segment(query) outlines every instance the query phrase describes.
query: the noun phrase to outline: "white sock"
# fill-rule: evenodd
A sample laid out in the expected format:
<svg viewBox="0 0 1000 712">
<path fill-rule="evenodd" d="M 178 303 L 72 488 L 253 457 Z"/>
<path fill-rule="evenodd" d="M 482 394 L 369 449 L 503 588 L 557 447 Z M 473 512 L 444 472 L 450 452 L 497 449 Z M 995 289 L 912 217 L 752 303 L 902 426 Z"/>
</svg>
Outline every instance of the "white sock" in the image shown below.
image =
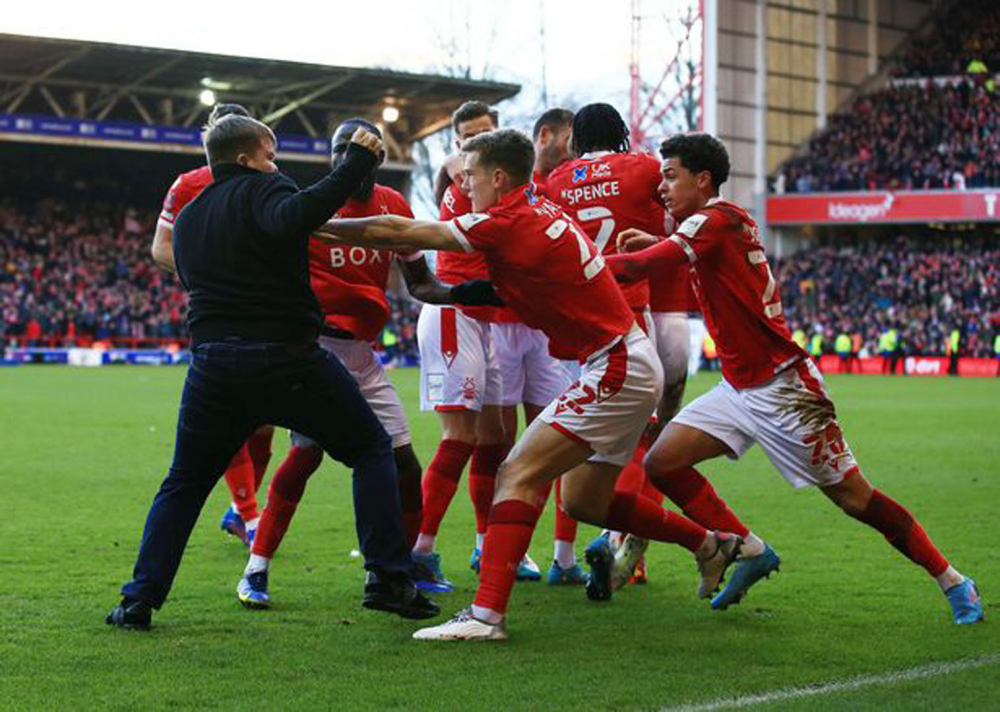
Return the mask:
<svg viewBox="0 0 1000 712">
<path fill-rule="evenodd" d="M 564 569 L 570 568 L 576 564 L 576 558 L 574 544 L 571 542 L 556 539 L 554 543 L 554 557 L 558 565 Z"/>
<path fill-rule="evenodd" d="M 413 552 L 421 554 L 429 554 L 434 551 L 435 539 L 435 535 L 428 535 L 420 533 L 416 542 L 413 548 Z"/>
<path fill-rule="evenodd" d="M 749 558 L 757 556 L 763 553 L 765 548 L 765 542 L 752 532 L 749 532 L 747 536 L 743 538 L 744 541 L 740 548 L 740 557 Z"/>
<path fill-rule="evenodd" d="M 485 533 L 480 533 L 476 532 L 476 548 L 482 551 L 483 546 L 485 538 Z"/>
<path fill-rule="evenodd" d="M 266 557 L 253 554 L 251 554 L 247 565 L 245 569 L 245 575 L 268 570 L 270 559 Z"/>
<path fill-rule="evenodd" d="M 944 592 L 953 587 L 964 582 L 965 576 L 956 571 L 953 567 L 949 565 L 945 572 L 938 576 L 936 580 L 942 592 Z"/>
<path fill-rule="evenodd" d="M 503 622 L 504 616 L 491 609 L 474 605 L 471 606 L 473 616 L 478 620 L 491 625 L 498 625 Z"/>
</svg>

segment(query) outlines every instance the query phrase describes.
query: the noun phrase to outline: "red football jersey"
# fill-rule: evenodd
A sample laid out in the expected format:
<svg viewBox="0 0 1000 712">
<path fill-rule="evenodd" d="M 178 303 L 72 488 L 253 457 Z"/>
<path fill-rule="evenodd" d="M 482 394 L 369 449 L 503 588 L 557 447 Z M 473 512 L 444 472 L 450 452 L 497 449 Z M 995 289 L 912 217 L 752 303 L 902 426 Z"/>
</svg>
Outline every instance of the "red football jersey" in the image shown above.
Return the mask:
<svg viewBox="0 0 1000 712">
<path fill-rule="evenodd" d="M 333 246 L 312 238 L 309 245 L 309 262 L 311 286 L 323 311 L 326 325 L 352 333 L 359 340 L 374 341 L 391 315 L 386 293 L 392 259 L 399 253 L 356 246 Z M 352 198 L 336 213 L 338 218 L 358 218 L 390 214 L 412 218 L 413 214 L 404 197 L 393 189 L 377 184 L 370 198 L 363 202 Z M 422 258 L 422 253 L 398 254 L 401 259 L 410 260 Z"/>
<path fill-rule="evenodd" d="M 683 264 L 683 258 L 677 252 L 681 250 L 693 267 L 692 276 L 707 328 L 716 345 L 724 378 L 738 390 L 764 383 L 806 353 L 792 341 L 782 310 L 780 293 L 765 256 L 757 225 L 745 210 L 733 203 L 715 199 L 703 210 L 687 218 L 668 240 L 636 255 L 659 252 L 677 264 Z"/>
<path fill-rule="evenodd" d="M 578 220 L 605 255 L 617 254 L 616 241 L 618 233 L 629 228 L 636 228 L 654 235 L 669 235 L 665 222 L 669 219 L 658 193 L 658 187 L 661 181 L 660 162 L 648 154 L 603 152 L 586 153 L 582 158 L 562 164 L 554 170 L 548 179 L 547 195 L 560 204 Z M 652 311 L 665 312 L 698 311 L 688 275 L 684 274 L 667 279 L 652 274 L 648 280 L 622 286 L 626 298 L 633 309 L 640 310 L 649 305 Z"/>
<path fill-rule="evenodd" d="M 164 201 L 159 219 L 172 226 L 181 210 L 199 194 L 213 179 L 210 169 L 207 165 L 179 175 L 170 188 Z"/>
<path fill-rule="evenodd" d="M 548 196 L 562 206 L 584 229 L 604 255 L 617 254 L 616 237 L 623 230 L 633 227 L 658 235 L 664 235 L 663 218 L 665 211 L 657 198 L 656 187 L 659 183 L 659 162 L 649 155 L 618 153 L 601 151 L 588 154 L 558 166 L 548 177 Z M 649 305 L 649 284 L 645 280 L 622 287 L 629 305 L 637 311 Z"/>
<path fill-rule="evenodd" d="M 628 332 L 634 323 L 633 314 L 599 252 L 583 230 L 559 205 L 535 195 L 528 185 L 510 192 L 485 213 L 470 213 L 459 217 L 449 223 L 456 238 L 469 252 L 476 251 L 484 256 L 493 283 L 498 293 L 526 325 L 542 330 L 549 338 L 552 356 L 583 360 Z"/>
<path fill-rule="evenodd" d="M 485 259 L 481 253 L 461 253 L 442 251 L 437 254 L 437 275 L 441 282 L 452 285 L 469 280 L 479 279 L 486 280 L 490 279 Z M 439 217 L 441 221 L 448 221 L 472 211 L 471 199 L 460 191 L 457 185 L 453 183 L 447 189 L 442 200 Z M 483 321 L 513 323 L 519 320 L 510 308 L 481 306 L 477 307 L 458 306 L 469 317 Z"/>
</svg>

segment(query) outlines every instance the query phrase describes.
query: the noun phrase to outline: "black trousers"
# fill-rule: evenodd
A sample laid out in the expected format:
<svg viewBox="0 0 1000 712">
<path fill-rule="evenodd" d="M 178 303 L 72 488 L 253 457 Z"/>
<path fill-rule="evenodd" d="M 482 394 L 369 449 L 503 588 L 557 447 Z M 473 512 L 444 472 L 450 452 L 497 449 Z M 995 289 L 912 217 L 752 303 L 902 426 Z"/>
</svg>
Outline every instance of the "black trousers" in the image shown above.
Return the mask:
<svg viewBox="0 0 1000 712">
<path fill-rule="evenodd" d="M 412 562 L 404 537 L 396 470 L 391 440 L 361 394 L 355 380 L 334 355 L 313 344 L 296 345 L 227 341 L 201 344 L 194 349 L 180 404 L 173 462 L 148 513 L 132 580 L 122 588 L 123 595 L 161 607 L 170 589 L 191 532 L 208 495 L 241 445 L 260 425 L 275 424 L 309 436 L 332 457 L 353 469 L 353 494 L 358 540 L 366 568 L 387 572 L 408 572 Z"/>
</svg>

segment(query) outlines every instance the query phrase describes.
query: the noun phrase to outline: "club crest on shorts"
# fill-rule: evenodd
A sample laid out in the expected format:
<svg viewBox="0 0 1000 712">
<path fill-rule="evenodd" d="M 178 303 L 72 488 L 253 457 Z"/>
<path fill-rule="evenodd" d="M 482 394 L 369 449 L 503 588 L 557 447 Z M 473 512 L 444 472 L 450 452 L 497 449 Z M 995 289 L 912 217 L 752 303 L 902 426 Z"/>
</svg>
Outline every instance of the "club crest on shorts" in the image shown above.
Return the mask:
<svg viewBox="0 0 1000 712">
<path fill-rule="evenodd" d="M 466 400 L 476 400 L 477 390 L 476 378 L 472 377 L 466 377 L 463 382 L 462 391 L 462 398 Z"/>
</svg>

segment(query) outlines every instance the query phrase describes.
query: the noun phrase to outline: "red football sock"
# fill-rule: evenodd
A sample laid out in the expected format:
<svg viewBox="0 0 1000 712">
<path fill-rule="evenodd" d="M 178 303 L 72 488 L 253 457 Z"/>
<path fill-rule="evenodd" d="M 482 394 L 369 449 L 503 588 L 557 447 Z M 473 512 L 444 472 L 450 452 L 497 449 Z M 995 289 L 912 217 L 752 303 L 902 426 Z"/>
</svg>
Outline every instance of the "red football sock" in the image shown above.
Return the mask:
<svg viewBox="0 0 1000 712">
<path fill-rule="evenodd" d="M 556 492 L 555 534 L 555 539 L 562 541 L 573 543 L 576 538 L 578 525 L 577 521 L 568 515 L 562 508 L 561 485 L 561 477 L 556 480 L 555 488 Z"/>
<path fill-rule="evenodd" d="M 268 425 L 254 433 L 247 442 L 247 446 L 250 458 L 253 463 L 255 474 L 255 492 L 259 490 L 262 481 L 265 475 L 272 454 L 271 447 L 274 429 Z"/>
<path fill-rule="evenodd" d="M 538 508 L 519 500 L 507 499 L 493 505 L 482 553 L 480 581 L 473 604 L 501 614 L 505 612 L 516 577 L 519 563 L 527 552 L 540 512 Z"/>
<path fill-rule="evenodd" d="M 441 522 L 456 491 L 461 474 L 473 450 L 473 444 L 457 440 L 446 439 L 440 442 L 436 453 L 424 475 L 422 484 L 423 502 L 423 517 L 419 533 L 436 536 Z"/>
<path fill-rule="evenodd" d="M 477 533 L 483 534 L 486 530 L 495 491 L 497 471 L 509 451 L 507 444 L 498 443 L 487 445 L 476 445 L 472 452 L 469 474 L 469 490 L 475 512 Z"/>
<path fill-rule="evenodd" d="M 607 515 L 606 528 L 631 533 L 643 538 L 666 542 L 678 543 L 694 553 L 702 544 L 709 533 L 705 528 L 674 512 L 665 509 L 642 496 L 632 493 L 615 492 Z"/>
<path fill-rule="evenodd" d="M 891 545 L 916 564 L 922 567 L 933 577 L 939 577 L 950 565 L 933 543 L 922 527 L 904 507 L 894 500 L 875 489 L 865 510 L 855 518 L 878 530 Z"/>
<path fill-rule="evenodd" d="M 293 502 L 286 499 L 272 487 L 269 492 L 267 504 L 261 517 L 253 544 L 252 549 L 253 554 L 271 559 L 280 545 L 297 508 L 297 502 Z"/>
<path fill-rule="evenodd" d="M 253 464 L 249 456 L 246 444 L 244 444 L 230 462 L 224 475 L 225 480 L 231 493 L 232 499 L 240 516 L 244 522 L 253 520 L 258 517 L 258 511 Z"/>
<path fill-rule="evenodd" d="M 750 531 L 717 493 L 709 481 L 691 466 L 674 470 L 664 474 L 651 476 L 652 484 L 669 497 L 672 502 L 679 506 L 687 517 L 708 529 L 733 533 L 745 538 Z"/>
<path fill-rule="evenodd" d="M 323 456 L 323 451 L 316 447 L 297 447 L 293 446 L 273 476 L 268 493 L 268 501 L 260 521 L 252 549 L 253 554 L 272 558 L 280 544 L 290 524 L 309 478 L 320 466 Z"/>
<path fill-rule="evenodd" d="M 288 501 L 297 504 L 301 499 L 308 480 L 321 464 L 323 457 L 323 451 L 317 447 L 298 447 L 294 446 L 289 449 L 285 459 L 278 468 L 272 478 L 269 491 L 269 498 L 275 491 Z"/>
</svg>

